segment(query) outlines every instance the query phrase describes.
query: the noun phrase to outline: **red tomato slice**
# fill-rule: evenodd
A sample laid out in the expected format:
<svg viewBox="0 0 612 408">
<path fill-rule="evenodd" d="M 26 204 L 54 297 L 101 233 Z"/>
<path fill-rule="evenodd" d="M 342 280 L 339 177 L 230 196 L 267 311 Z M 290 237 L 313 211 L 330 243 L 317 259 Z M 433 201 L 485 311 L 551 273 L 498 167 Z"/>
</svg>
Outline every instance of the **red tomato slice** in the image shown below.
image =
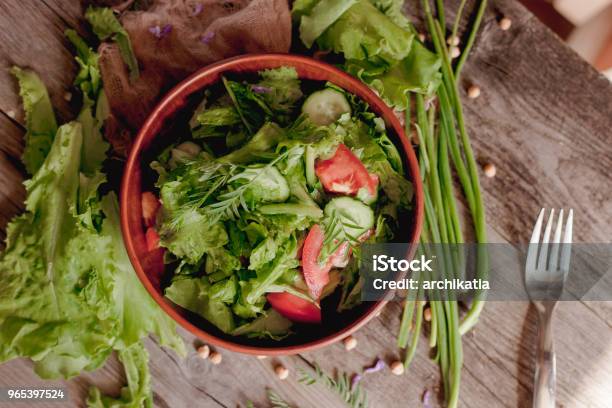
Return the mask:
<svg viewBox="0 0 612 408">
<path fill-rule="evenodd" d="M 151 227 L 155 225 L 156 220 L 156 216 L 161 204 L 157 197 L 151 192 L 144 192 L 141 197 L 143 220 L 146 227 Z"/>
<path fill-rule="evenodd" d="M 348 242 L 343 242 L 338 248 L 330 258 L 328 263 L 329 263 L 334 267 L 338 268 L 342 268 L 346 267 L 350 259 L 352 253 L 352 249 L 350 247 Z"/>
<path fill-rule="evenodd" d="M 329 272 L 332 266 L 329 262 L 322 266 L 318 261 L 318 258 L 324 242 L 324 235 L 323 231 L 319 225 L 315 223 L 310 230 L 305 240 L 302 251 L 302 266 L 304 279 L 314 299 L 319 298 L 325 285 L 329 282 Z"/>
<path fill-rule="evenodd" d="M 160 238 L 154 227 L 149 227 L 146 231 L 145 236 L 147 251 L 141 260 L 143 268 L 147 271 L 147 274 L 151 279 L 154 285 L 159 288 L 162 277 L 165 269 L 164 260 L 165 248 L 159 246 Z"/>
<path fill-rule="evenodd" d="M 361 188 L 366 188 L 369 194 L 373 197 L 377 194 L 378 178 L 376 175 L 370 175 L 363 164 L 352 152 L 348 147 L 343 144 L 339 144 L 334 154 L 330 159 L 318 161 L 315 165 L 315 172 L 326 191 L 336 193 L 351 195 L 356 195 Z"/>
<path fill-rule="evenodd" d="M 283 316 L 292 321 L 303 323 L 321 323 L 321 310 L 313 303 L 307 300 L 286 292 L 267 293 L 267 299 L 275 310 Z"/>
<path fill-rule="evenodd" d="M 362 243 L 367 241 L 375 232 L 375 228 L 371 228 L 358 237 L 358 241 Z"/>
<path fill-rule="evenodd" d="M 145 236 L 147 248 L 148 251 L 151 251 L 156 250 L 160 248 L 159 244 L 160 238 L 158 234 L 154 228 L 153 227 L 149 227 L 146 231 Z"/>
<path fill-rule="evenodd" d="M 304 242 L 301 260 L 304 279 L 313 298 L 318 300 L 324 288 L 329 282 L 329 273 L 332 267 L 345 267 L 349 260 L 352 250 L 347 242 L 342 243 L 323 265 L 318 260 L 324 241 L 324 232 L 318 224 L 315 224 L 310 230 Z"/>
</svg>

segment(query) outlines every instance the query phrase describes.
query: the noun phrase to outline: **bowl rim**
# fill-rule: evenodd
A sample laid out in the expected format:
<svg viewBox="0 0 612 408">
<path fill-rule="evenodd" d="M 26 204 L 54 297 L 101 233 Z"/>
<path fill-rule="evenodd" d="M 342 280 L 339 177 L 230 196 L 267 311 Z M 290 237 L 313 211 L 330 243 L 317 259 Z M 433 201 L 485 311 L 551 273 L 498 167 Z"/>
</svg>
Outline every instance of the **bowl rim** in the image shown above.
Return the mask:
<svg viewBox="0 0 612 408">
<path fill-rule="evenodd" d="M 267 53 L 265 54 L 250 54 L 229 58 L 204 67 L 182 81 L 169 91 L 153 109 L 140 129 L 130 149 L 121 183 L 120 204 L 121 229 L 127 253 L 137 275 L 147 291 L 166 314 L 182 327 L 203 341 L 236 352 L 255 355 L 266 355 L 270 356 L 296 354 L 321 348 L 338 341 L 358 330 L 371 320 L 388 302 L 384 299 L 373 302 L 355 321 L 328 335 L 302 344 L 273 347 L 266 347 L 242 344 L 226 340 L 208 332 L 192 323 L 171 306 L 156 289 L 145 272 L 137 253 L 133 237 L 130 232 L 130 190 L 134 184 L 132 180 L 136 167 L 141 166 L 140 159 L 145 138 L 156 126 L 165 111 L 173 112 L 177 109 L 173 101 L 204 89 L 212 84 L 196 85 L 208 76 L 218 75 L 239 67 L 244 73 L 284 66 L 297 66 L 323 71 L 327 77 L 335 76 L 350 84 L 354 89 L 349 91 L 362 99 L 370 98 L 381 112 L 380 116 L 391 125 L 401 143 L 403 152 L 406 157 L 413 187 L 414 207 L 413 225 L 410 243 L 416 243 L 420 236 L 424 215 L 423 189 L 416 155 L 402 125 L 394 113 L 378 95 L 358 79 L 339 69 L 324 62 L 300 55 Z M 410 245 L 410 257 L 414 256 L 415 245 Z M 268 65 L 262 68 L 257 65 Z M 248 65 L 257 67 L 252 69 Z"/>
</svg>

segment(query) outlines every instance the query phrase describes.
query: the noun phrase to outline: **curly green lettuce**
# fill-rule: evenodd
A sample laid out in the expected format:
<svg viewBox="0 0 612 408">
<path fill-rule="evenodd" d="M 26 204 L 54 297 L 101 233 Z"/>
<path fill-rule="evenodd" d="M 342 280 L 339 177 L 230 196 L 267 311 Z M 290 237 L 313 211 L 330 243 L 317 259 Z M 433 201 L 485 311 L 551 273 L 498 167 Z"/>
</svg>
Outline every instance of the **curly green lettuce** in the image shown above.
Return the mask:
<svg viewBox="0 0 612 408">
<path fill-rule="evenodd" d="M 27 193 L 26 212 L 12 221 L 8 228 L 7 248 L 0 258 L 0 360 L 4 361 L 15 357 L 30 357 L 34 362 L 35 371 L 43 378 L 73 377 L 84 370 L 92 370 L 101 366 L 113 350 L 124 350 L 152 332 L 158 336 L 161 343 L 181 350 L 182 344 L 175 332 L 174 324 L 149 296 L 134 273 L 124 248 L 120 229 L 117 200 L 113 193 L 102 198 L 100 207 L 104 216 L 100 232 L 86 227 L 79 222 L 77 206 L 80 184 L 80 161 L 83 139 L 82 126 L 75 121 L 60 127 L 50 152 L 39 171 L 26 184 Z"/>
<path fill-rule="evenodd" d="M 33 71 L 21 69 L 17 67 L 12 67 L 11 72 L 17 79 L 19 83 L 19 91 L 22 99 L 26 122 L 25 148 L 22 159 L 28 173 L 33 174 L 39 169 L 50 149 L 57 129 L 57 124 L 49 96 L 45 87 L 39 77 Z"/>
<path fill-rule="evenodd" d="M 184 354 L 184 344 L 176 332 L 175 324 L 151 298 L 135 275 L 123 244 L 120 226 L 117 198 L 113 192 L 101 197 L 100 188 L 105 181 L 102 165 L 109 145 L 103 141 L 101 129 L 108 112 L 102 90 L 97 81 L 97 58 L 74 33 L 70 35 L 83 64 L 76 83 L 84 93 L 84 106 L 76 121 L 65 124 L 49 137 L 49 148 L 38 152 L 38 166 L 31 179 L 25 182 L 27 196 L 24 213 L 13 219 L 7 228 L 6 250 L 0 256 L 0 361 L 26 356 L 34 362 L 34 370 L 43 378 L 73 377 L 85 370 L 93 370 L 102 366 L 113 351 L 117 351 L 126 371 L 127 385 L 118 399 L 104 397 L 93 387 L 87 404 L 97 407 L 131 407 L 150 406 L 152 401 L 146 351 L 141 344 L 142 339 L 153 332 L 162 344 Z M 26 82 L 20 79 L 26 110 L 31 109 L 32 118 L 53 112 L 48 104 L 36 104 L 27 99 L 34 95 L 48 95 L 44 85 L 33 73 L 28 73 Z M 26 123 L 29 133 L 40 123 L 37 118 Z M 26 152 L 32 152 L 31 139 L 26 139 Z M 27 164 L 32 156 L 28 155 L 24 157 Z"/>
<path fill-rule="evenodd" d="M 304 44 L 310 48 L 316 43 L 319 48 L 343 55 L 345 60 L 344 69 L 373 88 L 389 106 L 401 111 L 408 107 L 408 94 L 411 92 L 429 95 L 434 92 L 440 82 L 440 59 L 415 38 L 415 30 L 402 11 L 403 2 L 396 0 L 299 0 L 294 3 L 292 11 L 294 18 L 300 22 L 300 36 Z"/>
<path fill-rule="evenodd" d="M 136 79 L 139 75 L 139 69 L 138 62 L 135 56 L 128 33 L 119 21 L 113 12 L 111 8 L 100 8 L 89 6 L 85 13 L 85 17 L 92 27 L 94 32 L 101 42 L 109 39 L 115 42 L 119 48 L 122 58 L 128 67 L 131 79 Z"/>
</svg>

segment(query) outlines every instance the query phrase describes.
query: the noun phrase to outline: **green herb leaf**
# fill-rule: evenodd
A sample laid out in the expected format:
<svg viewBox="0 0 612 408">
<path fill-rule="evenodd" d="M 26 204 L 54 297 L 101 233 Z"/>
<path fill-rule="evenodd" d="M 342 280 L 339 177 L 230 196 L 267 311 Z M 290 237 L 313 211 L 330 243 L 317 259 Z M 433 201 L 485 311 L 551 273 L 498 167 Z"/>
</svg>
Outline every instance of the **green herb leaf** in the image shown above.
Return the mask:
<svg viewBox="0 0 612 408">
<path fill-rule="evenodd" d="M 104 196 L 99 205 L 105 217 L 100 231 L 83 227 L 76 211 L 81 186 L 80 167 L 82 136 L 80 123 L 73 122 L 60 128 L 47 158 L 32 180 L 26 183 L 27 192 L 26 213 L 12 221 L 8 229 L 7 249 L 0 257 L 0 361 L 22 356 L 35 359 L 35 371 L 44 378 L 71 377 L 85 370 L 92 370 L 101 366 L 113 350 L 125 350 L 150 332 L 157 334 L 162 344 L 184 351 L 183 344 L 174 331 L 174 323 L 161 310 L 148 294 L 134 273 L 124 247 L 120 230 L 117 201 L 114 195 Z"/>
<path fill-rule="evenodd" d="M 211 287 L 206 278 L 192 278 L 176 277 L 165 292 L 165 296 L 173 302 L 184 308 L 200 315 L 205 318 L 224 332 L 227 333 L 234 331 L 234 319 L 230 308 L 220 300 L 211 298 Z"/>
<path fill-rule="evenodd" d="M 57 130 L 57 123 L 46 87 L 35 72 L 28 70 L 23 70 L 17 67 L 13 67 L 10 72 L 17 78 L 26 118 L 26 124 L 25 147 L 22 159 L 29 174 L 34 174 L 42 165 L 46 157 L 49 152 Z"/>
<path fill-rule="evenodd" d="M 139 71 L 138 62 L 135 56 L 128 33 L 123 27 L 110 8 L 98 8 L 91 6 L 85 11 L 85 17 L 91 25 L 94 32 L 98 38 L 102 41 L 109 39 L 117 43 L 121 54 L 124 61 L 128 67 L 130 72 L 130 79 L 136 79 L 139 75 Z"/>
<path fill-rule="evenodd" d="M 343 401 L 350 407 L 355 408 L 367 408 L 367 399 L 366 394 L 361 385 L 359 383 L 354 387 L 351 386 L 351 381 L 350 376 L 346 373 L 338 373 L 335 378 L 325 373 L 318 364 L 314 363 L 314 373 L 301 369 L 299 371 L 301 375 L 299 382 L 303 383 L 307 385 L 312 385 L 317 383 L 321 383 L 330 390 L 338 394 Z"/>
<path fill-rule="evenodd" d="M 293 12 L 301 16 L 300 31 L 300 38 L 309 49 L 319 37 L 331 26 L 350 8 L 357 3 L 357 0 L 321 0 L 317 2 L 313 1 L 297 1 L 293 8 Z"/>
<path fill-rule="evenodd" d="M 260 316 L 251 322 L 238 327 L 231 333 L 234 335 L 245 335 L 252 338 L 270 338 L 275 340 L 279 340 L 290 334 L 291 321 L 285 318 L 273 309 L 269 309 L 265 314 Z"/>
<path fill-rule="evenodd" d="M 274 69 L 264 70 L 259 73 L 262 80 L 250 88 L 256 91 L 259 91 L 267 105 L 273 110 L 277 117 L 290 115 L 293 111 L 297 103 L 303 96 L 300 86 L 300 81 L 294 67 L 281 67 Z"/>
<path fill-rule="evenodd" d="M 349 8 L 326 30 L 322 34 L 316 41 L 322 49 L 330 49 L 337 53 L 342 53 L 347 60 L 366 60 L 377 64 L 383 62 L 389 64 L 393 64 L 404 59 L 410 51 L 413 39 L 412 33 L 398 26 L 389 18 L 368 1 L 358 1 Z M 317 7 L 323 4 L 323 0 L 313 11 L 313 16 Z M 303 24 L 306 17 L 302 17 Z"/>
<path fill-rule="evenodd" d="M 149 355 L 142 343 L 136 343 L 126 349 L 118 352 L 119 359 L 123 364 L 127 382 L 127 386 L 121 388 L 120 398 L 114 398 L 107 396 L 102 396 L 100 390 L 94 386 L 90 390 L 86 405 L 90 408 L 117 408 L 140 407 L 153 406 L 153 401 L 151 390 L 151 377 L 148 367 Z"/>
</svg>

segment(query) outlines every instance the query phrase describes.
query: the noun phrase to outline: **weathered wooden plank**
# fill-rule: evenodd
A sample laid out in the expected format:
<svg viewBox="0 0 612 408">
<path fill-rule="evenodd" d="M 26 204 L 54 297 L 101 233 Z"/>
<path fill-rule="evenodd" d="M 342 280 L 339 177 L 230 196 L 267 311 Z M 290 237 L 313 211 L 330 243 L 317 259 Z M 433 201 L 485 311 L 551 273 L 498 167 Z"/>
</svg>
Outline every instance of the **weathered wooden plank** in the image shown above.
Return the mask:
<svg viewBox="0 0 612 408">
<path fill-rule="evenodd" d="M 15 120 L 0 112 L 0 150 L 8 156 L 15 159 L 19 159 L 23 151 L 24 139 L 23 141 L 24 130 L 22 126 Z"/>
<path fill-rule="evenodd" d="M 496 14 L 486 16 L 484 27 L 462 79 L 463 89 L 474 82 L 482 88 L 482 95 L 476 100 L 464 99 L 467 123 L 474 142 L 475 151 L 480 160 L 495 163 L 498 175 L 492 179 L 482 178 L 488 220 L 506 241 L 523 243 L 527 238 L 538 210 L 542 207 L 573 208 L 575 212 L 574 238 L 576 242 L 609 242 L 612 234 L 612 176 L 609 171 L 612 164 L 612 152 L 610 146 L 612 123 L 612 84 L 571 50 L 558 42 L 550 31 L 531 16 L 520 4 L 509 1 L 494 2 Z M 609 323 L 612 319 L 612 305 L 600 301 L 594 309 Z M 503 13 L 515 22 L 508 32 L 500 30 L 496 21 Z"/>
<path fill-rule="evenodd" d="M 0 150 L 0 183 L 3 187 L 0 190 L 0 249 L 4 249 L 4 241 L 6 237 L 6 226 L 10 220 L 16 215 L 21 212 L 24 206 L 23 202 L 25 198 L 25 190 L 21 182 L 22 175 L 5 153 Z"/>
<path fill-rule="evenodd" d="M 463 77 L 463 86 L 475 81 L 483 90 L 483 95 L 475 101 L 465 100 L 467 121 L 479 159 L 494 161 L 498 170 L 497 178 L 483 180 L 487 214 L 492 228 L 491 239 L 500 242 L 525 241 L 538 206 L 573 206 L 577 213 L 576 238 L 585 241 L 609 241 L 611 209 L 609 130 L 612 124 L 610 85 L 575 55 L 564 47 L 520 6 L 509 1 L 496 1 L 487 15 L 484 29 Z M 307 388 L 296 383 L 295 369 L 316 361 L 327 370 L 337 367 L 350 372 L 372 363 L 375 357 L 395 358 L 395 342 L 400 310 L 399 304 L 390 304 L 381 316 L 356 335 L 359 340 L 359 349 L 347 354 L 340 344 L 298 357 L 265 360 L 224 352 L 224 363 L 215 367 L 191 354 L 184 362 L 149 342 L 156 406 L 200 405 L 205 406 L 234 406 L 249 399 L 265 407 L 264 388 L 270 385 L 289 401 L 304 407 L 341 406 L 332 394 L 320 387 Z M 528 406 L 533 372 L 533 341 L 535 334 L 535 317 L 529 314 L 527 304 L 491 302 L 487 306 L 474 335 L 467 335 L 464 341 L 465 367 L 463 374 L 461 401 L 463 406 Z M 600 303 L 567 303 L 560 305 L 555 325 L 559 362 L 559 401 L 566 406 L 606 406 L 612 357 L 605 342 L 611 335 L 610 306 Z M 382 372 L 368 377 L 363 381 L 374 407 L 418 406 L 423 389 L 436 387 L 438 378 L 436 364 L 428 359 L 426 343 L 423 337 L 409 374 L 398 378 Z M 123 381 L 120 366 L 114 358 L 105 368 L 70 381 L 74 406 L 80 406 L 90 383 L 101 384 L 106 392 L 116 392 Z M 20 383 L 35 384 L 36 379 L 26 362 L 18 361 L 0 366 L 0 379 L 9 378 L 17 371 Z M 72 76 L 54 70 L 46 75 L 55 103 L 63 104 L 62 92 L 69 87 Z M 61 28 L 54 27 L 61 21 L 71 21 L 62 9 L 49 16 L 46 11 L 36 10 L 38 18 L 44 16 L 55 23 L 37 29 L 53 33 L 51 49 L 59 49 Z M 281 361 L 292 369 L 292 376 L 285 382 L 276 381 L 272 369 L 275 361 Z M 0 77 L 0 108 L 10 107 L 16 89 L 3 90 L 7 81 Z M 512 31 L 498 31 L 495 19 L 503 13 L 514 20 Z M 30 44 L 35 35 L 29 30 L 14 35 L 13 44 Z M 39 52 L 23 56 L 24 64 L 33 64 Z M 3 138 L 3 149 L 18 153 L 19 147 L 5 147 Z M 32 2 L 25 1 L 25 9 L 32 11 Z M 46 67 L 42 64 L 38 72 L 45 75 Z M 0 4 L 0 10 L 17 4 Z M 71 60 L 61 51 L 63 63 Z M 55 10 L 54 0 L 44 0 Z M 193 337 L 184 335 L 190 344 Z M 55 61 L 50 55 L 45 61 Z"/>
<path fill-rule="evenodd" d="M 0 220 L 0 249 L 4 249 L 4 241 L 6 237 L 6 226 L 13 217 L 22 211 L 25 197 L 25 190 L 23 186 L 22 181 L 25 175 L 25 171 L 19 159 L 22 149 L 22 141 L 23 130 L 19 127 L 7 117 L 0 113 Z"/>
<path fill-rule="evenodd" d="M 9 221 L 23 209 L 23 201 L 25 198 L 25 192 L 22 181 L 25 176 L 25 170 L 22 165 L 19 158 L 23 148 L 23 129 L 9 118 L 0 112 L 0 219 L 0 249 L 4 248 L 4 241 L 6 237 L 6 226 Z"/>
<path fill-rule="evenodd" d="M 62 20 L 64 27 L 72 28 L 78 31 L 80 35 L 87 37 L 92 33 L 83 17 L 85 9 L 84 5 L 84 1 L 75 0 L 71 1 L 55 0 L 41 0 L 41 3 L 47 6 L 49 10 L 58 16 Z"/>
<path fill-rule="evenodd" d="M 40 76 L 47 86 L 54 106 L 64 121 L 72 117 L 72 110 L 64 95 L 71 90 L 71 84 L 76 71 L 72 55 L 67 42 L 64 38 L 63 31 L 67 28 L 57 14 L 53 12 L 44 4 L 36 0 L 9 0 L 0 2 L 0 25 L 3 29 L 0 45 L 0 110 L 6 113 L 15 112 L 19 121 L 23 124 L 23 116 L 18 96 L 16 82 L 9 72 L 9 68 L 14 65 L 33 68 Z"/>
</svg>

